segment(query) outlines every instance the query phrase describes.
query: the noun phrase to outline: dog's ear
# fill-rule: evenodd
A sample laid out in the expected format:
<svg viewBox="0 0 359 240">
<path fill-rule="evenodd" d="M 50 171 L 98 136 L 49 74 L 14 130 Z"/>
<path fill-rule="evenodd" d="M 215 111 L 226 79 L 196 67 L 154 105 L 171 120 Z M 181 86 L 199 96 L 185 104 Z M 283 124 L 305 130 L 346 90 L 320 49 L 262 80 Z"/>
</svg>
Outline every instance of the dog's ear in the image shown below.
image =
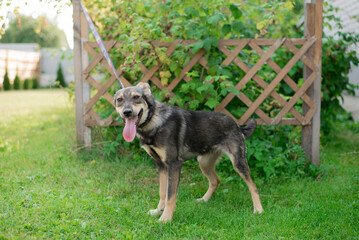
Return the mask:
<svg viewBox="0 0 359 240">
<path fill-rule="evenodd" d="M 151 95 L 151 91 L 150 86 L 148 83 L 139 82 L 141 83 L 139 83 L 135 86 L 142 88 L 145 96 L 148 97 L 152 96 Z"/>
</svg>

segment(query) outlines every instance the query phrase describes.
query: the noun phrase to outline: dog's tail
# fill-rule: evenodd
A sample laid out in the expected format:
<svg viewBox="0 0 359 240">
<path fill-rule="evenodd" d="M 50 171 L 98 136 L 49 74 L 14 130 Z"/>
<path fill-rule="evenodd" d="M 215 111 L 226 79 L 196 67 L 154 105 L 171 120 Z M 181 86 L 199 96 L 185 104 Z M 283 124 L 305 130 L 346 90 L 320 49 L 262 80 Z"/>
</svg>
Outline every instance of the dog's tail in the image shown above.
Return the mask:
<svg viewBox="0 0 359 240">
<path fill-rule="evenodd" d="M 248 139 L 254 132 L 256 128 L 257 124 L 255 120 L 253 119 L 251 119 L 246 127 L 242 127 L 240 128 L 245 137 L 245 139 Z"/>
</svg>

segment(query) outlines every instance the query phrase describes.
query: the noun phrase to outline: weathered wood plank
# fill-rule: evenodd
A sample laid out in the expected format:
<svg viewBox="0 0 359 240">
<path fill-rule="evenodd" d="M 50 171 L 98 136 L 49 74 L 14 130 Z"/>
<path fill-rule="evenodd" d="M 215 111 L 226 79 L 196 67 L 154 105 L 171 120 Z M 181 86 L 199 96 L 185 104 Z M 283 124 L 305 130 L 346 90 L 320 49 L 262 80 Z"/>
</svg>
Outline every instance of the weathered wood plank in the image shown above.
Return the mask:
<svg viewBox="0 0 359 240">
<path fill-rule="evenodd" d="M 317 108 L 316 112 L 314 114 L 310 125 L 304 126 L 302 129 L 302 146 L 305 151 L 307 156 L 315 166 L 319 164 L 320 126 L 320 109 L 321 81 L 321 66 L 322 28 L 322 24 L 323 0 L 316 0 L 315 3 L 309 3 L 305 4 L 305 36 L 308 37 L 315 36 L 318 40 L 315 44 L 313 48 L 309 52 L 309 57 L 313 58 L 315 65 L 319 68 L 317 76 L 312 86 L 307 90 L 307 95 L 312 99 L 315 104 Z M 305 82 L 313 71 L 305 65 L 303 73 L 304 74 L 303 78 Z M 306 114 L 310 110 L 310 106 L 303 102 L 303 113 Z"/>
<path fill-rule="evenodd" d="M 75 77 L 75 86 L 76 116 L 76 128 L 77 142 L 86 146 L 91 146 L 91 129 L 85 126 L 85 114 L 84 110 L 85 106 L 89 100 L 90 96 L 90 88 L 89 84 L 82 76 L 82 71 L 87 67 L 89 59 L 87 54 L 83 47 L 83 43 L 88 41 L 88 26 L 83 14 L 81 12 L 80 5 L 78 0 L 74 0 L 73 3 L 74 29 L 74 55 Z"/>
</svg>

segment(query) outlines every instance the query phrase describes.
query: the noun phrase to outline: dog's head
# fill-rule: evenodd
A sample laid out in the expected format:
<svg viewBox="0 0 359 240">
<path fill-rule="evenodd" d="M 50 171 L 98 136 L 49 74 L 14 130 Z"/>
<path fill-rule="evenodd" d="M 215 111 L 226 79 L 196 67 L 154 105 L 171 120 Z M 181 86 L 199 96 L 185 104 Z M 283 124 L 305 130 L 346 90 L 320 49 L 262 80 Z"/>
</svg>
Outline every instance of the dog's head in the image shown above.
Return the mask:
<svg viewBox="0 0 359 240">
<path fill-rule="evenodd" d="M 150 87 L 148 83 L 140 83 L 135 86 L 122 89 L 116 92 L 114 96 L 114 102 L 116 110 L 119 113 L 125 124 L 123 135 L 126 141 L 131 142 L 135 138 L 137 126 L 141 124 L 146 121 L 148 115 L 149 105 L 154 101 L 151 92 Z"/>
</svg>

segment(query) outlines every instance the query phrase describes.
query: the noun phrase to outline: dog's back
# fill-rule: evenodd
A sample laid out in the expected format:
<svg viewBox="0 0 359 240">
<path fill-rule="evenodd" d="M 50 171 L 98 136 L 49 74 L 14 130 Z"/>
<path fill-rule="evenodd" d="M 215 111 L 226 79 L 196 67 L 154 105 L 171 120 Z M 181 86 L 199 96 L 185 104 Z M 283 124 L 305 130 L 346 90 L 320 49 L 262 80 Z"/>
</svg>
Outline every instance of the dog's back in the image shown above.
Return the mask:
<svg viewBox="0 0 359 240">
<path fill-rule="evenodd" d="M 222 113 L 206 111 L 193 111 L 171 106 L 171 113 L 162 127 L 167 128 L 173 128 L 172 132 L 174 135 L 178 134 L 178 146 L 184 146 L 184 149 L 189 156 L 196 155 L 201 155 L 218 150 L 218 148 L 226 142 L 238 142 L 242 145 L 244 144 L 244 140 L 250 137 L 255 130 L 256 126 L 255 120 L 251 120 L 247 126 L 242 128 L 238 126 L 236 122 L 230 117 Z M 157 103 L 161 106 L 164 103 Z M 188 152 L 194 153 L 189 155 Z M 174 121 L 176 124 L 172 125 Z"/>
</svg>

